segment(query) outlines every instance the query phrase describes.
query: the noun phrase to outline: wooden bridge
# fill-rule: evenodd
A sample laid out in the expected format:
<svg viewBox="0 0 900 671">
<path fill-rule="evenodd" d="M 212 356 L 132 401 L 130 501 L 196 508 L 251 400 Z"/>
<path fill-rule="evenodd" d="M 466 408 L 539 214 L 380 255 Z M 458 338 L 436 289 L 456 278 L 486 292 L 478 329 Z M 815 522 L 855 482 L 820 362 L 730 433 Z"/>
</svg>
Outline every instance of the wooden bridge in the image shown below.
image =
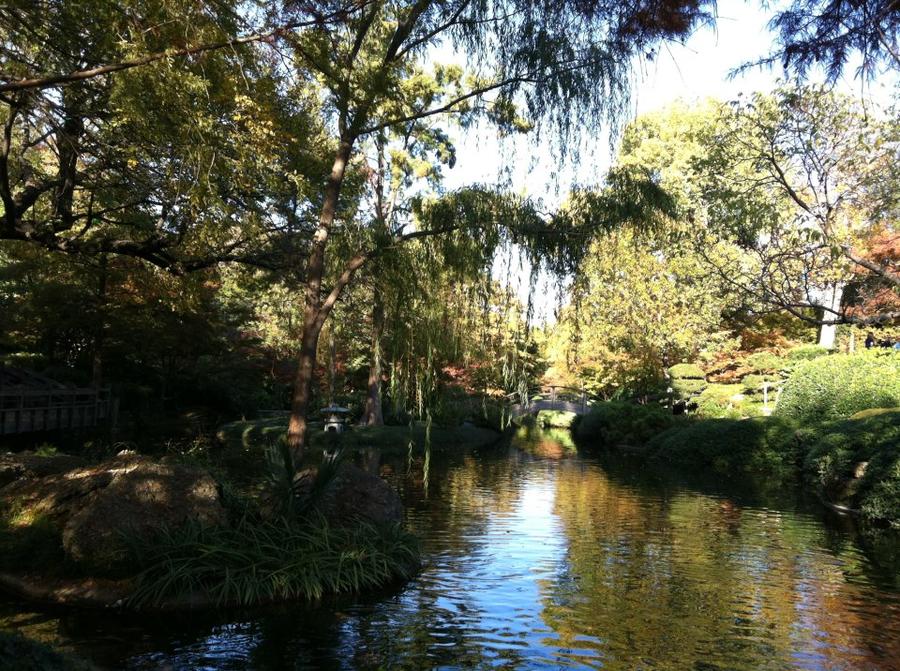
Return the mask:
<svg viewBox="0 0 900 671">
<path fill-rule="evenodd" d="M 79 429 L 93 427 L 109 420 L 111 411 L 110 392 L 108 388 L 73 388 L 36 373 L 16 368 L 0 367 L 0 436 L 42 431 Z"/>
<path fill-rule="evenodd" d="M 590 410 L 591 400 L 584 389 L 562 386 L 543 386 L 536 390 L 523 393 L 518 392 L 508 395 L 510 419 L 514 419 L 531 414 L 535 414 L 542 410 L 570 412 L 580 415 L 586 414 Z"/>
</svg>

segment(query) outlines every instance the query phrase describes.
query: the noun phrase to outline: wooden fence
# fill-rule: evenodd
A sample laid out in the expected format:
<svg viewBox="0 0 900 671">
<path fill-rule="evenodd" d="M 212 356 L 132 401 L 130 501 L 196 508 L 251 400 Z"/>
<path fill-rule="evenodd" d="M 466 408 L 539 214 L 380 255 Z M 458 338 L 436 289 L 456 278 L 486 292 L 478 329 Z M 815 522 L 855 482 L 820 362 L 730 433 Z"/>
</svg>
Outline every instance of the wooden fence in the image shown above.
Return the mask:
<svg viewBox="0 0 900 671">
<path fill-rule="evenodd" d="M 0 435 L 9 435 L 29 432 L 76 429 L 94 427 L 110 419 L 111 405 L 109 388 L 96 389 L 86 388 L 71 389 L 67 388 L 0 388 Z"/>
</svg>

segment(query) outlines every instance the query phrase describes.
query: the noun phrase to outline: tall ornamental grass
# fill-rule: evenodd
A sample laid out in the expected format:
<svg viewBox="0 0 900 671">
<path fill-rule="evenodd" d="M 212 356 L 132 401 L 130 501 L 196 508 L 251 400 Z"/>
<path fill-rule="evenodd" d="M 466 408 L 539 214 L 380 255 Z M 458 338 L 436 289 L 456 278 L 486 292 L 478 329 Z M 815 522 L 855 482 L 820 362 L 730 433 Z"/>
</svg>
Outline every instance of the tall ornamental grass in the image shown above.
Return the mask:
<svg viewBox="0 0 900 671">
<path fill-rule="evenodd" d="M 419 554 L 417 540 L 397 525 L 378 528 L 363 524 L 347 528 L 330 526 L 321 516 L 300 522 L 283 519 L 267 521 L 245 517 L 233 526 L 211 527 L 188 525 L 176 531 L 163 532 L 155 541 L 135 550 L 134 555 L 143 568 L 131 600 L 133 606 L 162 606 L 167 602 L 194 598 L 207 599 L 218 605 L 246 605 L 289 600 L 317 600 L 329 594 L 352 593 L 375 588 L 412 576 L 418 566 Z"/>
</svg>

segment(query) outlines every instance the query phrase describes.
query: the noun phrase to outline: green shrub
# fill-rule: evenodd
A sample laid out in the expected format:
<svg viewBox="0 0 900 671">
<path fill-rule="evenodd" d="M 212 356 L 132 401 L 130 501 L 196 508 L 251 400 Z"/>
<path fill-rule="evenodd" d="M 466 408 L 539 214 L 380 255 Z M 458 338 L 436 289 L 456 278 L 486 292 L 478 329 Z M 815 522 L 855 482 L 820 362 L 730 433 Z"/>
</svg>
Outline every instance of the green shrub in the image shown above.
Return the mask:
<svg viewBox="0 0 900 671">
<path fill-rule="evenodd" d="M 800 363 L 787 382 L 776 411 L 777 415 L 792 418 L 807 424 L 816 422 L 847 418 L 859 411 L 868 409 L 900 406 L 900 354 L 889 350 L 863 352 L 851 355 L 837 354 Z"/>
<path fill-rule="evenodd" d="M 589 413 L 581 417 L 574 429 L 575 436 L 582 444 L 610 447 L 621 445 L 642 445 L 654 436 L 671 426 L 675 419 L 669 410 L 657 405 L 641 405 L 620 401 L 609 401 L 594 405 Z"/>
<path fill-rule="evenodd" d="M 261 458 L 268 446 L 286 439 L 287 415 L 264 419 L 233 422 L 219 427 L 216 437 L 224 448 L 221 458 L 239 468 L 261 463 Z M 366 447 L 376 447 L 386 450 L 405 451 L 411 440 L 419 447 L 424 446 L 426 430 L 424 422 L 414 422 L 410 425 L 354 426 L 349 430 L 339 434 L 327 433 L 322 430 L 311 430 L 309 436 L 309 446 L 314 449 L 338 447 L 351 450 Z M 468 424 L 451 428 L 433 426 L 430 435 L 432 447 L 439 450 L 486 447 L 497 442 L 500 434 L 495 430 Z"/>
<path fill-rule="evenodd" d="M 675 398 L 682 400 L 686 400 L 702 392 L 707 386 L 706 381 L 701 379 L 673 379 L 670 383 Z"/>
<path fill-rule="evenodd" d="M 743 416 L 742 409 L 745 404 L 745 399 L 742 394 L 743 389 L 741 385 L 729 384 L 710 384 L 694 399 L 697 405 L 696 414 L 708 418 L 739 418 Z"/>
<path fill-rule="evenodd" d="M 778 375 L 762 374 L 752 374 L 744 377 L 741 381 L 741 385 L 743 389 L 744 393 L 753 394 L 762 394 L 763 390 L 763 383 L 767 381 L 771 383 L 776 383 L 782 379 Z M 774 394 L 775 384 L 769 384 L 770 393 Z"/>
<path fill-rule="evenodd" d="M 38 456 L 54 456 L 59 453 L 58 448 L 53 444 L 49 442 L 44 442 L 37 446 L 34 452 Z"/>
<path fill-rule="evenodd" d="M 804 474 L 823 491 L 829 499 L 861 510 L 865 517 L 889 521 L 892 526 L 900 527 L 900 408 L 869 410 L 855 414 L 851 418 L 828 423 L 808 438 L 809 446 L 804 462 Z M 859 482 L 852 482 L 855 470 L 861 463 L 866 463 L 865 472 Z"/>
<path fill-rule="evenodd" d="M 800 345 L 788 351 L 786 357 L 789 362 L 798 362 L 816 359 L 829 354 L 831 351 L 818 345 Z"/>
<path fill-rule="evenodd" d="M 669 375 L 674 379 L 705 379 L 705 373 L 698 365 L 690 363 L 682 363 L 671 366 L 668 370 Z"/>
<path fill-rule="evenodd" d="M 541 410 L 537 413 L 536 420 L 536 425 L 546 428 L 571 428 L 577 416 L 574 412 L 550 410 Z"/>
<path fill-rule="evenodd" d="M 314 600 L 330 594 L 353 593 L 382 586 L 396 579 L 410 577 L 418 567 L 419 553 L 417 540 L 398 526 L 379 528 L 360 524 L 350 528 L 331 527 L 322 517 L 301 523 L 285 520 L 265 521 L 246 517 L 232 527 L 206 527 L 190 524 L 175 532 L 162 534 L 154 543 L 135 549 L 135 560 L 142 568 L 137 588 L 131 599 L 132 605 L 159 605 L 170 599 L 203 593 L 218 604 L 248 605 L 267 602 L 304 599 Z"/>
<path fill-rule="evenodd" d="M 717 472 L 725 474 L 765 474 L 786 477 L 795 471 L 799 445 L 794 424 L 783 419 L 758 417 L 751 419 L 716 419 L 693 421 L 670 429 L 654 438 L 648 445 L 652 459 L 694 468 L 711 468 Z"/>
<path fill-rule="evenodd" d="M 746 364 L 755 372 L 769 373 L 777 371 L 784 367 L 784 361 L 778 356 L 770 352 L 765 351 L 752 354 L 747 357 Z"/>
</svg>

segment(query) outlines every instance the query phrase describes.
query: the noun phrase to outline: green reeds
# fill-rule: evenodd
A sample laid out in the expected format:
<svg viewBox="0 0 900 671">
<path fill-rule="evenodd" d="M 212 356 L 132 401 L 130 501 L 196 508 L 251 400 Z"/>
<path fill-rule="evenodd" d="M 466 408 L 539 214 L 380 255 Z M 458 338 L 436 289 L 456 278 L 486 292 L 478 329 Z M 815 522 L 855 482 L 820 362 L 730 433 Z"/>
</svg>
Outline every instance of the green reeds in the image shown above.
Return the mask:
<svg viewBox="0 0 900 671">
<path fill-rule="evenodd" d="M 288 600 L 316 600 L 330 594 L 353 593 L 382 586 L 395 580 L 410 577 L 418 566 L 419 553 L 416 539 L 398 526 L 378 528 L 372 526 L 332 527 L 320 516 L 298 523 L 283 519 L 268 521 L 246 517 L 231 527 L 204 527 L 190 524 L 175 532 L 164 532 L 153 543 L 134 551 L 143 568 L 131 601 L 132 606 L 161 606 L 167 602 L 193 598 L 207 599 L 217 605 L 245 605 Z"/>
</svg>

